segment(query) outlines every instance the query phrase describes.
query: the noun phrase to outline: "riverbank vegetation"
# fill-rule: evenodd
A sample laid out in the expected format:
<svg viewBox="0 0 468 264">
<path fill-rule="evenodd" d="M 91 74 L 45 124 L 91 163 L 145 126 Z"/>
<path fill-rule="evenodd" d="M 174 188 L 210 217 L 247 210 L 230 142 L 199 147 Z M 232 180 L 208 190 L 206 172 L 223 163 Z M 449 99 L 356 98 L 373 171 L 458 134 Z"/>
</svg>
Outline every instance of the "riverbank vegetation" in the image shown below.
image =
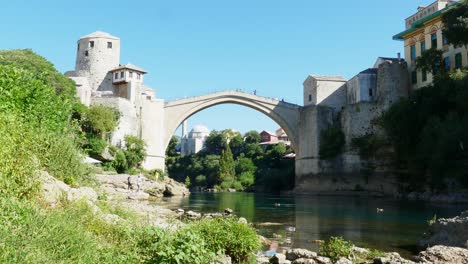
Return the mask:
<svg viewBox="0 0 468 264">
<path fill-rule="evenodd" d="M 451 69 L 445 61 L 441 50 L 430 49 L 417 58 L 416 65 L 419 70 L 430 72 L 434 75 L 432 84 L 415 91 L 408 98 L 396 103 L 383 115 L 382 124 L 395 150 L 395 156 L 398 166 L 407 170 L 408 174 L 405 178 L 409 183 L 411 189 L 423 188 L 425 183 L 434 191 L 450 191 L 454 189 L 468 188 L 468 68 Z M 456 46 L 467 45 L 468 23 L 466 19 L 468 12 L 468 1 L 462 0 L 442 15 L 442 19 L 445 25 L 444 34 L 448 43 Z"/>
<path fill-rule="evenodd" d="M 180 182 L 185 182 L 188 177 L 191 187 L 212 188 L 223 190 L 234 189 L 238 191 L 261 191 L 274 192 L 292 189 L 294 185 L 294 159 L 284 158 L 285 155 L 292 152 L 291 148 L 282 143 L 260 146 L 260 134 L 256 131 L 250 131 L 242 135 L 231 130 L 212 131 L 205 142 L 205 148 L 198 153 L 185 156 L 180 156 L 175 149 L 178 143 L 177 138 L 173 137 L 167 151 L 166 165 L 170 176 Z"/>
<path fill-rule="evenodd" d="M 93 143 L 91 139 L 105 140 L 106 132 L 115 128 L 115 113 L 106 108 L 98 107 L 87 109 L 75 98 L 75 89 L 72 81 L 55 70 L 52 64 L 29 50 L 0 51 L 0 208 L 0 263 L 7 263 L 159 263 L 208 263 L 217 256 L 226 254 L 239 262 L 248 261 L 259 244 L 255 230 L 249 225 L 237 222 L 235 218 L 191 222 L 175 231 L 148 226 L 146 220 L 128 212 L 115 212 L 123 220 L 112 224 L 107 220 L 86 201 L 70 202 L 65 198 L 52 209 L 43 199 L 41 190 L 42 178 L 41 171 L 46 171 L 58 179 L 73 186 L 94 184 L 92 169 L 82 162 L 85 153 L 97 153 L 107 144 Z M 144 142 L 134 137 L 127 137 L 125 147 L 119 151 L 124 155 L 126 165 L 121 165 L 123 170 L 138 166 L 145 157 Z M 105 207 L 103 199 L 99 204 Z"/>
</svg>

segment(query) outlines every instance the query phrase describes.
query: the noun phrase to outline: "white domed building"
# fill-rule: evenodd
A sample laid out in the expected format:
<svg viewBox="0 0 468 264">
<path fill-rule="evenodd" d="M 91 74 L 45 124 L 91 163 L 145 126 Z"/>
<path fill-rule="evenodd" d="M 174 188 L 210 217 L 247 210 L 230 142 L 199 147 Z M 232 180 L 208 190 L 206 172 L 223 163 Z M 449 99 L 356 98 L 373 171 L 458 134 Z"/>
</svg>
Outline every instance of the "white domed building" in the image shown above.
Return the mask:
<svg viewBox="0 0 468 264">
<path fill-rule="evenodd" d="M 196 125 L 188 134 L 184 133 L 181 139 L 181 155 L 183 156 L 197 153 L 204 148 L 204 143 L 206 139 L 209 135 L 210 134 L 210 130 L 205 126 L 201 125 Z"/>
</svg>

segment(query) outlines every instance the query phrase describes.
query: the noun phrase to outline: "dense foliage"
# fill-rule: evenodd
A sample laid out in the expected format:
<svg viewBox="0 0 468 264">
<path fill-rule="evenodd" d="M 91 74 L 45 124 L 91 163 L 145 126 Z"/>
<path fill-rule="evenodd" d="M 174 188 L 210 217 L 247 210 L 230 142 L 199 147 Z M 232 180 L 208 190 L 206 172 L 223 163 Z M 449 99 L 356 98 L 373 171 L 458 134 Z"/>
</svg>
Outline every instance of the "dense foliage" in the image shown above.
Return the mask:
<svg viewBox="0 0 468 264">
<path fill-rule="evenodd" d="M 462 45 L 468 45 L 468 0 L 460 0 L 454 7 L 450 9 L 442 15 L 442 21 L 444 25 L 444 35 L 449 42 L 457 46 Z"/>
<path fill-rule="evenodd" d="M 424 185 L 420 184 L 426 181 L 433 189 L 442 190 L 448 188 L 452 179 L 468 187 L 468 169 L 467 165 L 468 155 L 468 107 L 468 78 L 466 72 L 459 71 L 456 78 L 449 76 L 441 76 L 431 85 L 415 91 L 410 97 L 393 105 L 383 116 L 383 125 L 395 149 L 397 161 L 400 167 L 405 168 L 410 172 L 405 178 L 415 189 Z"/>
<path fill-rule="evenodd" d="M 354 245 L 350 242 L 345 240 L 341 237 L 330 237 L 329 240 L 320 246 L 320 255 L 322 255 L 330 258 L 334 261 L 338 260 L 341 257 L 351 258 L 353 253 L 352 246 Z"/>
<path fill-rule="evenodd" d="M 177 155 L 175 150 L 167 149 L 166 153 L 173 153 L 166 160 L 169 176 L 183 183 L 188 176 L 192 187 L 213 188 L 224 190 L 231 188 L 239 191 L 250 190 L 254 189 L 258 191 L 271 191 L 290 190 L 294 185 L 294 159 L 290 159 L 284 158 L 284 155 L 293 151 L 283 143 L 272 145 L 263 145 L 263 148 L 259 145 L 260 137 L 257 131 L 249 131 L 242 136 L 240 133 L 229 130 L 222 131 L 212 131 L 205 143 L 205 149 L 196 154 L 181 157 Z M 172 148 L 175 148 L 176 144 L 172 144 Z"/>
<path fill-rule="evenodd" d="M 70 184 L 87 181 L 89 172 L 86 166 L 81 163 L 82 159 L 78 145 L 78 138 L 76 132 L 76 127 L 71 120 L 73 110 L 79 104 L 74 94 L 68 92 L 74 89 L 74 85 L 67 78 L 56 71 L 50 63 L 28 50 L 15 50 L 11 51 L 0 51 L 0 124 L 2 163 L 5 163 L 0 169 L 0 187 L 2 192 L 12 192 L 17 197 L 28 197 L 34 194 L 39 169 L 47 170 L 56 177 Z"/>
</svg>

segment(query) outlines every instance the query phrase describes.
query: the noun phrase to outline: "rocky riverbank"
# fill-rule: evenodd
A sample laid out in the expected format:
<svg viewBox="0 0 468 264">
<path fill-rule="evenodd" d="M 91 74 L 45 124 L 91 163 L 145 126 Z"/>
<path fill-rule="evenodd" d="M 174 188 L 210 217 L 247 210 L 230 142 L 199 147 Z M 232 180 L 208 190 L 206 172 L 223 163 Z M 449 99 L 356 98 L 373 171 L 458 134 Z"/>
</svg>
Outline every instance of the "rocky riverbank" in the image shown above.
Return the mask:
<svg viewBox="0 0 468 264">
<path fill-rule="evenodd" d="M 182 199 L 190 194 L 185 186 L 170 179 L 163 181 L 153 181 L 143 178 L 142 191 L 128 190 L 127 182 L 129 175 L 121 174 L 101 174 L 96 176 L 98 184 L 95 188 L 85 187 L 73 188 L 43 172 L 43 192 L 44 202 L 53 207 L 65 202 L 84 201 L 92 208 L 95 213 L 110 223 L 115 223 L 122 220 L 117 214 L 109 213 L 101 207 L 103 203 L 108 207 L 116 207 L 121 208 L 145 219 L 148 224 L 164 228 L 176 229 L 184 225 L 179 219 L 184 218 L 192 220 L 203 218 L 211 218 L 232 216 L 233 211 L 227 208 L 224 212 L 203 214 L 196 212 L 179 209 L 174 211 L 155 205 L 149 200 L 164 196 L 173 196 Z M 256 263 L 260 264 L 273 263 L 295 263 L 300 264 L 304 263 L 335 264 L 362 263 L 383 263 L 387 264 L 394 263 L 468 263 L 468 211 L 456 217 L 448 219 L 438 219 L 434 222 L 421 242 L 421 246 L 430 246 L 411 259 L 404 259 L 397 252 L 385 253 L 377 256 L 375 251 L 353 246 L 350 254 L 334 258 L 304 249 L 297 249 L 291 248 L 283 250 L 258 251 L 256 257 Z M 266 245 L 271 246 L 272 242 L 267 239 L 261 237 L 262 242 Z M 239 222 L 248 224 L 246 219 L 239 217 Z M 224 258 L 221 263 L 230 263 L 229 258 Z M 131 182 L 137 177 L 131 176 Z"/>
<path fill-rule="evenodd" d="M 122 209 L 144 218 L 148 224 L 165 228 L 173 228 L 180 224 L 176 219 L 178 214 L 163 207 L 154 205 L 149 200 L 165 196 L 173 196 L 182 198 L 191 194 L 185 186 L 171 179 L 167 179 L 163 181 L 153 181 L 143 177 L 142 184 L 142 190 L 138 191 L 131 189 L 129 191 L 127 182 L 129 175 L 125 174 L 100 174 L 95 176 L 98 184 L 97 188 L 84 187 L 74 188 L 56 179 L 45 172 L 42 172 L 42 190 L 44 202 L 53 208 L 63 202 L 69 202 L 84 201 L 92 208 L 95 213 L 114 223 L 121 220 L 118 215 L 104 212 L 101 207 L 111 208 L 115 210 Z M 134 187 L 136 185 L 136 176 L 130 176 Z"/>
</svg>

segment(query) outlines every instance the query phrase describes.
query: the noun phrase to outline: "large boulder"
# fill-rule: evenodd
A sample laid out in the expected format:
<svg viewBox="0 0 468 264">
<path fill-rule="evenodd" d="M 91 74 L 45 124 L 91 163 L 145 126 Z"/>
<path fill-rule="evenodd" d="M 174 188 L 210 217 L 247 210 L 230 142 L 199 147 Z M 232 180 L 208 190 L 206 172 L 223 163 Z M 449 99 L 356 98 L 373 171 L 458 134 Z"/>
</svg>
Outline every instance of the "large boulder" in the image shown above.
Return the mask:
<svg viewBox="0 0 468 264">
<path fill-rule="evenodd" d="M 68 193 L 67 196 L 68 201 L 76 201 L 83 200 L 88 200 L 93 203 L 97 201 L 98 197 L 98 194 L 92 188 L 88 187 L 82 187 L 78 188 L 71 188 Z"/>
<path fill-rule="evenodd" d="M 420 246 L 425 247 L 432 245 L 441 245 L 468 248 L 468 211 L 460 213 L 462 214 L 453 218 L 443 218 L 437 219 L 437 221 L 430 226 L 428 231 L 425 234 L 423 239 L 419 241 Z"/>
<path fill-rule="evenodd" d="M 41 181 L 43 182 L 42 187 L 42 194 L 44 201 L 48 204 L 53 207 L 59 203 L 60 203 L 61 199 L 67 198 L 67 192 L 71 189 L 68 185 L 61 181 L 56 179 L 44 171 L 41 171 Z"/>
<path fill-rule="evenodd" d="M 301 249 L 297 248 L 298 249 L 291 249 L 287 251 L 286 252 L 286 258 L 289 260 L 295 260 L 301 258 L 310 259 L 316 257 L 317 257 L 317 253 L 305 249 Z"/>
<path fill-rule="evenodd" d="M 439 246 L 434 246 L 423 251 L 419 253 L 418 258 L 420 262 L 425 263 L 441 264 L 445 263 L 468 264 L 468 250 L 463 248 L 455 247 L 442 246 L 438 245 Z"/>
<path fill-rule="evenodd" d="M 402 258 L 399 254 L 395 252 L 390 252 L 392 253 L 386 253 L 385 256 L 381 257 L 375 258 L 373 263 L 376 264 L 415 264 L 415 262 Z"/>
<path fill-rule="evenodd" d="M 163 195 L 167 197 L 176 196 L 185 196 L 189 194 L 190 193 L 186 186 L 173 180 L 169 180 L 165 185 L 165 189 L 163 193 Z"/>
</svg>

